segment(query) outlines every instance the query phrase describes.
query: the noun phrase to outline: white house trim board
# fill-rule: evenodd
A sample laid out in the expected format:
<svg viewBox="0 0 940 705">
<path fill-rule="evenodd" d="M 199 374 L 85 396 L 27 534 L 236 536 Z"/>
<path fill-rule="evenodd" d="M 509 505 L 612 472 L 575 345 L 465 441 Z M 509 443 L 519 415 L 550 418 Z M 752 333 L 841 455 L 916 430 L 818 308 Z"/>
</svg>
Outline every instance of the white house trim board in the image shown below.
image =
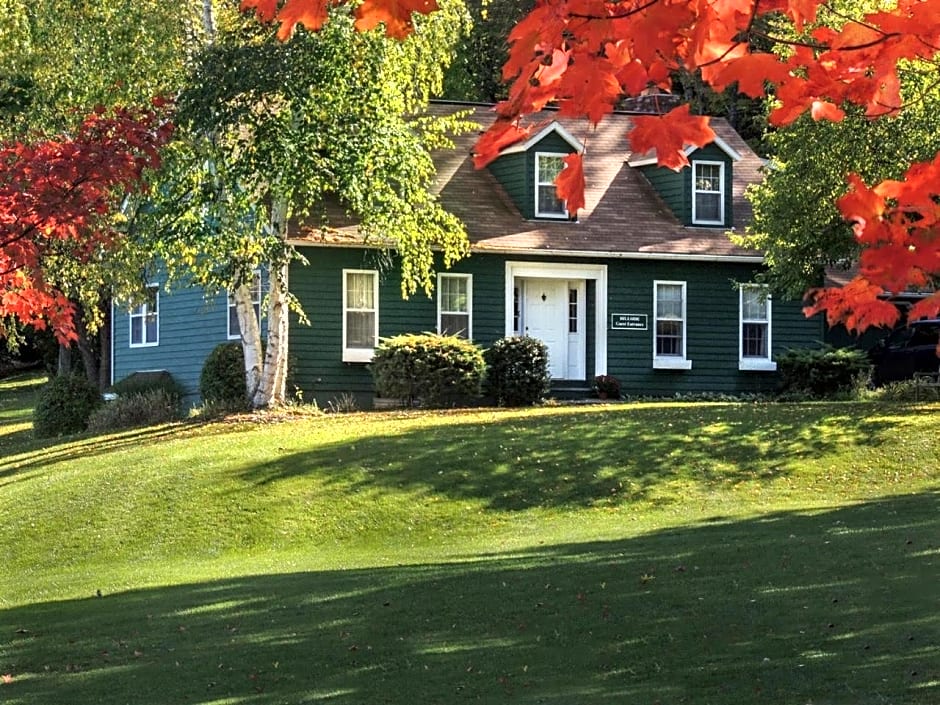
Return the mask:
<svg viewBox="0 0 940 705">
<path fill-rule="evenodd" d="M 607 374 L 607 340 L 608 280 L 607 265 L 593 264 L 507 261 L 505 267 L 505 333 L 507 337 L 514 335 L 513 316 L 514 305 L 513 294 L 514 283 L 517 279 L 532 278 L 572 280 L 591 280 L 595 282 L 595 350 L 594 375 Z"/>
<path fill-rule="evenodd" d="M 734 161 L 739 161 L 744 157 L 720 137 L 716 135 L 712 142 L 718 147 Z M 655 153 L 651 156 L 647 156 L 635 159 L 632 158 L 627 160 L 628 165 L 632 167 L 637 167 L 655 165 L 658 163 L 658 158 Z M 694 152 L 701 148 L 693 145 L 687 145 L 683 151 L 686 157 L 690 156 Z"/>
<path fill-rule="evenodd" d="M 544 138 L 553 132 L 557 134 L 572 147 L 574 151 L 580 154 L 584 152 L 585 148 L 584 144 L 574 136 L 558 122 L 554 121 L 523 142 L 517 143 L 506 148 L 501 151 L 499 155 L 513 154 L 527 151 Z"/>
<path fill-rule="evenodd" d="M 491 247 L 471 245 L 471 252 L 481 254 L 498 254 L 512 256 L 547 256 L 585 259 L 589 258 L 685 261 L 763 264 L 764 260 L 763 255 L 723 255 L 650 252 L 634 252 L 579 250 Z M 290 244 L 300 247 L 317 247 L 380 250 L 382 246 L 368 243 L 342 244 L 328 243 L 313 243 L 302 240 L 290 240 Z"/>
</svg>

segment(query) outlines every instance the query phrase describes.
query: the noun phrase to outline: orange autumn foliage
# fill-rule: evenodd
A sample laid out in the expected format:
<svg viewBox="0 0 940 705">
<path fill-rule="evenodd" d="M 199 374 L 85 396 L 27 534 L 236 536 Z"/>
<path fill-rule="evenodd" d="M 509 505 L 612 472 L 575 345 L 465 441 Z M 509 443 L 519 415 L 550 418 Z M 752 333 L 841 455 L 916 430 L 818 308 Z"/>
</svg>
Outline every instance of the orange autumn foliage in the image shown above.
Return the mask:
<svg viewBox="0 0 940 705">
<path fill-rule="evenodd" d="M 523 119 L 551 103 L 564 115 L 584 117 L 595 124 L 614 110 L 618 99 L 653 86 L 668 90 L 672 70 L 700 71 L 705 82 L 720 90 L 736 82 L 740 91 L 756 98 L 771 90 L 776 103 L 769 117 L 771 124 L 782 127 L 808 111 L 815 120 L 842 120 L 844 104 L 860 105 L 873 120 L 903 109 L 897 67 L 902 60 L 936 61 L 940 45 L 940 0 L 898 0 L 893 9 L 874 12 L 835 28 L 814 26 L 823 0 L 539 0 L 508 36 L 511 48 L 502 76 L 512 83 L 508 98 L 496 106 L 497 120 L 478 142 L 475 163 L 481 167 L 498 156 L 501 149 L 530 135 Z M 936 216 L 940 197 L 940 160 L 912 166 L 904 180 L 869 187 L 851 175 L 852 192 L 838 204 L 864 248 L 858 278 L 839 291 L 813 291 L 808 313 L 825 310 L 831 321 L 843 321 L 855 329 L 892 323 L 896 313 L 881 305 L 880 295 L 911 287 L 932 288 L 940 275 L 940 241 Z M 630 144 L 635 151 L 655 150 L 660 164 L 677 170 L 685 165 L 684 147 L 703 144 L 710 136 L 706 118 L 692 115 L 685 105 L 660 117 L 639 119 Z M 354 10 L 360 29 L 382 23 L 388 36 L 403 37 L 412 29 L 411 13 L 434 11 L 434 0 L 368 0 Z M 329 6 L 345 4 L 345 0 L 289 0 L 282 6 L 275 0 L 243 0 L 243 7 L 256 9 L 261 18 L 281 20 L 281 36 L 288 36 L 297 22 L 315 29 Z M 790 42 L 790 52 L 778 55 L 753 48 L 768 45 L 760 20 L 771 14 L 788 19 L 798 31 L 809 30 L 802 42 Z M 573 212 L 583 200 L 582 185 L 571 165 L 563 171 L 557 190 Z M 912 316 L 934 316 L 940 312 L 940 296 L 934 295 L 917 304 Z"/>
</svg>

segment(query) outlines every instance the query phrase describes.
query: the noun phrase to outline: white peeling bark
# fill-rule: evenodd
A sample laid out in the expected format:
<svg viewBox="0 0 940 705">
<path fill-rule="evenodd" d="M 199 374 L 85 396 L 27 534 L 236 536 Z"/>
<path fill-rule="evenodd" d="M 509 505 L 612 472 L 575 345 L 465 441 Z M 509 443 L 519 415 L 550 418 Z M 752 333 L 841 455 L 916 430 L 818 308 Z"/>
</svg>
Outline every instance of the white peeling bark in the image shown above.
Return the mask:
<svg viewBox="0 0 940 705">
<path fill-rule="evenodd" d="M 267 298 L 267 345 L 265 351 L 259 386 L 250 398 L 252 408 L 262 408 L 285 403 L 286 397 L 286 386 L 288 351 L 289 320 L 287 279 L 288 265 L 286 261 L 270 263 L 269 284 Z M 287 238 L 288 204 L 284 199 L 276 199 L 272 205 L 271 224 L 273 232 L 285 243 Z"/>
<path fill-rule="evenodd" d="M 259 324 L 255 313 L 250 286 L 244 283 L 232 292 L 241 333 L 241 342 L 245 364 L 246 388 L 246 398 L 253 400 L 260 386 L 262 374 L 262 344 Z"/>
</svg>

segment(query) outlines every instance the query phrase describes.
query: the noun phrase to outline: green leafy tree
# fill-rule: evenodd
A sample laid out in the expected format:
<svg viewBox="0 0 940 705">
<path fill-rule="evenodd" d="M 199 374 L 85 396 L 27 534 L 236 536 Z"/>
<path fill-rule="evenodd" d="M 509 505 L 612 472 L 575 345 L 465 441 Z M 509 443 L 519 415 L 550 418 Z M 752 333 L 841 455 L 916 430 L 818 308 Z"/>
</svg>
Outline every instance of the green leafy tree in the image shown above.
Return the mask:
<svg viewBox="0 0 940 705">
<path fill-rule="evenodd" d="M 445 75 L 442 94 L 446 99 L 480 102 L 496 102 L 506 98 L 509 89 L 502 75 L 502 68 L 508 57 L 509 49 L 507 38 L 515 24 L 535 6 L 535 0 L 469 0 L 466 4 L 472 20 L 472 28 L 460 40 L 456 47 L 454 59 Z"/>
<path fill-rule="evenodd" d="M 153 96 L 175 94 L 183 77 L 187 59 L 203 39 L 199 18 L 202 7 L 193 2 L 167 3 L 160 0 L 115 0 L 107 2 L 75 2 L 71 0 L 0 0 L 0 139 L 33 142 L 42 139 L 68 140 L 83 119 L 99 106 L 148 106 Z M 111 296 L 128 301 L 141 292 L 143 267 L 149 256 L 149 246 L 126 236 L 134 213 L 125 206 L 102 216 L 102 228 L 121 237 L 111 237 L 97 246 L 97 252 L 79 261 L 66 248 L 43 259 L 43 279 L 73 301 L 77 346 L 88 379 L 103 387 L 109 380 L 109 322 Z M 69 347 L 61 348 L 59 372 L 67 372 L 71 366 Z M 10 327 L 11 342 L 21 337 Z"/>
<path fill-rule="evenodd" d="M 162 242 L 159 252 L 172 276 L 232 293 L 241 326 L 248 396 L 255 408 L 284 401 L 287 364 L 288 309 L 294 304 L 287 289 L 287 267 L 296 254 L 288 242 L 290 224 L 299 220 L 315 227 L 329 227 L 331 207 L 355 216 L 367 237 L 393 241 L 402 262 L 403 296 L 432 286 L 435 247 L 442 251 L 447 264 L 468 251 L 465 231 L 457 219 L 443 210 L 431 190 L 434 172 L 429 149 L 446 145 L 445 132 L 459 128 L 461 122 L 420 116 L 430 97 L 440 93 L 444 71 L 468 19 L 461 2 L 442 2 L 440 11 L 416 20 L 417 30 L 405 40 L 388 39 L 381 30 L 358 32 L 348 8 L 334 9 L 329 23 L 317 34 L 298 30 L 288 42 L 271 42 L 270 30 L 240 19 L 219 21 L 217 40 L 197 57 L 179 100 L 179 120 L 190 139 L 177 145 L 169 162 L 175 165 L 159 192 L 163 201 L 153 225 Z M 266 293 L 267 339 L 263 348 L 248 289 L 254 269 L 265 266 L 270 283 Z"/>
<path fill-rule="evenodd" d="M 791 296 L 800 296 L 810 287 L 820 286 L 826 267 L 847 268 L 858 256 L 860 249 L 851 227 L 837 208 L 836 200 L 850 190 L 845 173 L 856 172 L 869 183 L 900 178 L 910 163 L 929 159 L 940 150 L 940 88 L 920 71 L 908 71 L 903 74 L 903 91 L 906 107 L 897 117 L 872 120 L 865 117 L 860 109 L 850 109 L 842 122 L 814 121 L 806 115 L 789 126 L 771 133 L 766 137 L 774 158 L 769 162 L 765 181 L 750 188 L 748 195 L 754 209 L 754 218 L 746 233 L 734 238 L 738 243 L 765 251 L 769 270 L 766 278 L 777 290 Z"/>
</svg>

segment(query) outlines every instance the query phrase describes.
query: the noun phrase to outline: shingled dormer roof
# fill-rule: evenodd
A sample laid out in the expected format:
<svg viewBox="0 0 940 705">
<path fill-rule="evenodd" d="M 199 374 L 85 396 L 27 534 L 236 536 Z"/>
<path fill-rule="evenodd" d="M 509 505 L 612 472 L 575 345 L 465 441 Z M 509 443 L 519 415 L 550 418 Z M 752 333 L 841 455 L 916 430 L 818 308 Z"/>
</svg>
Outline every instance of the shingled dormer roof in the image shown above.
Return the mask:
<svg viewBox="0 0 940 705">
<path fill-rule="evenodd" d="M 454 138 L 456 148 L 434 154 L 438 176 L 435 188 L 444 207 L 465 223 L 473 251 L 515 254 L 549 254 L 605 257 L 760 260 L 760 252 L 734 246 L 723 229 L 684 226 L 640 171 L 629 163 L 649 156 L 631 154 L 626 136 L 633 126 L 631 113 L 610 114 L 595 128 L 585 121 L 562 117 L 550 110 L 529 117 L 535 135 L 550 128 L 584 146 L 585 207 L 578 212 L 577 221 L 526 220 L 489 169 L 474 169 L 471 151 L 481 132 L 496 119 L 490 106 L 438 103 L 430 105 L 431 114 L 449 115 L 462 110 L 471 112 L 467 119 L 479 125 L 481 129 Z M 712 118 L 711 125 L 721 141 L 720 148 L 740 157 L 734 161 L 732 197 L 735 230 L 742 230 L 751 217 L 751 207 L 744 197 L 746 185 L 760 180 L 762 161 L 724 119 Z M 339 225 L 328 232 L 305 230 L 298 243 L 341 246 L 361 246 L 363 242 L 354 224 Z"/>
</svg>

